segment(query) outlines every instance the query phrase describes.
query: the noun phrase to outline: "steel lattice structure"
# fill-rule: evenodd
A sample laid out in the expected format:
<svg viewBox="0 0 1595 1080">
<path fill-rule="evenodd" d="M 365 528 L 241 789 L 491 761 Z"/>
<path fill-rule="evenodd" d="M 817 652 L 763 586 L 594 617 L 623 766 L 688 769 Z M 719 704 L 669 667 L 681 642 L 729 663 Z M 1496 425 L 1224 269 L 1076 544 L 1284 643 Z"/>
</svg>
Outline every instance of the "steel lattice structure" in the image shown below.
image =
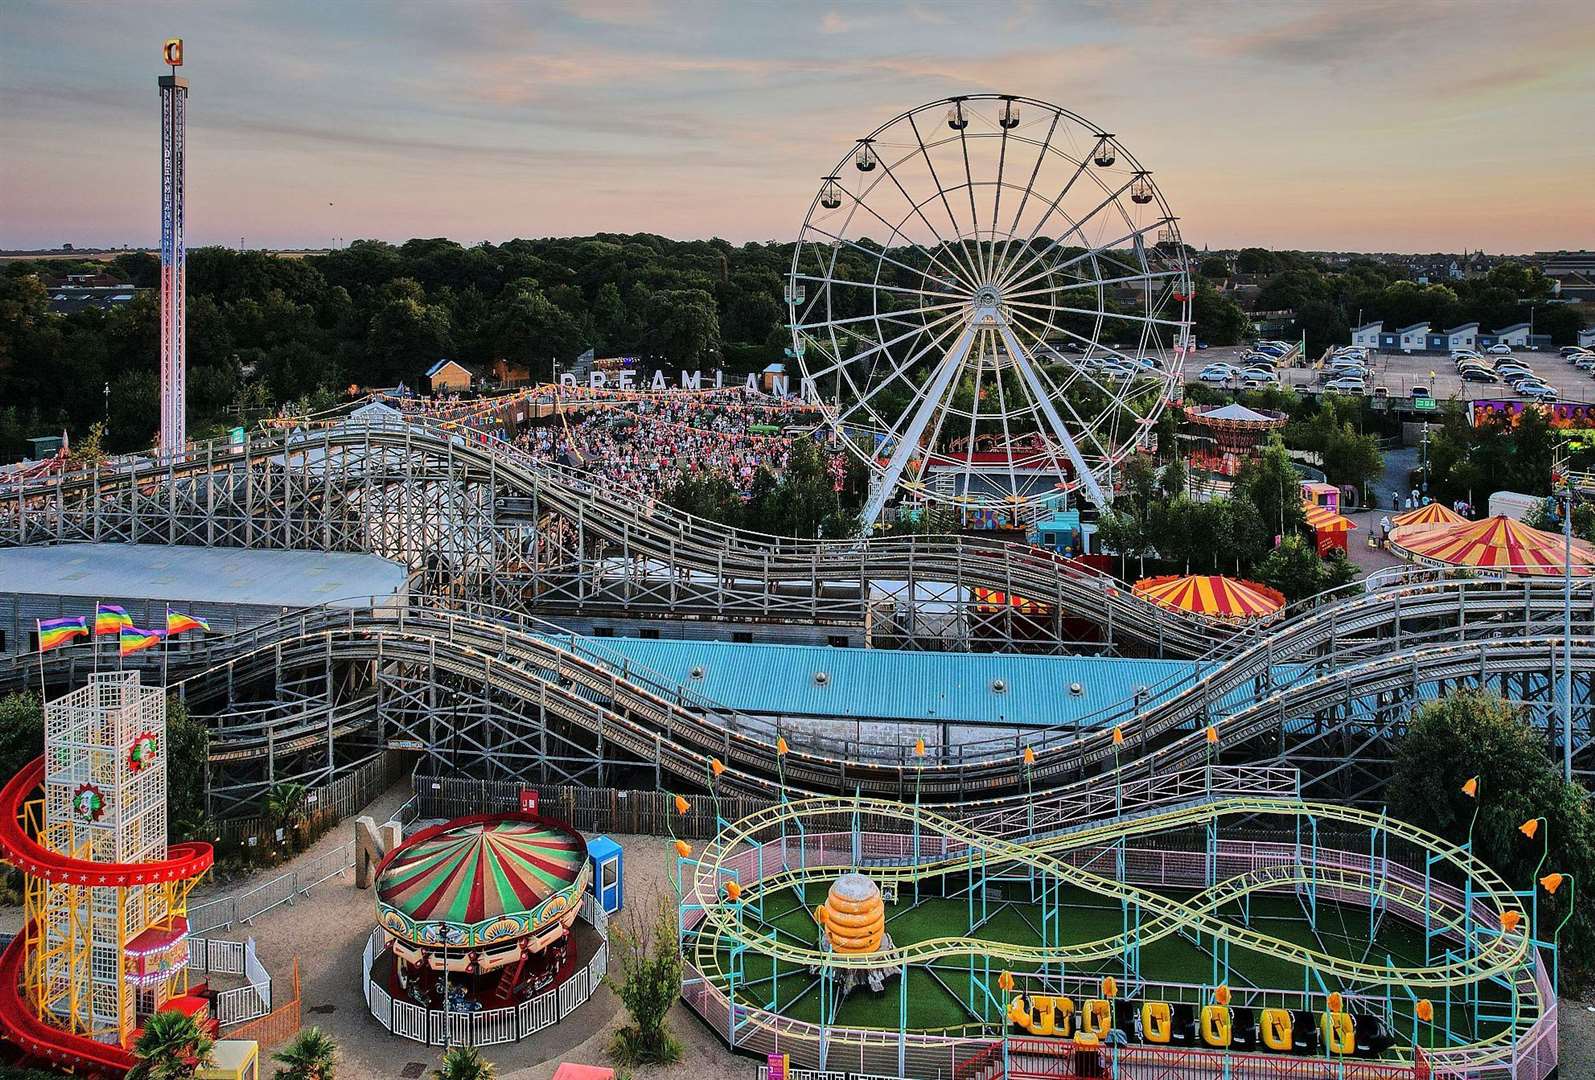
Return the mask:
<svg viewBox="0 0 1595 1080">
<path fill-rule="evenodd" d="M 186 443 L 186 242 L 185 237 L 187 80 L 175 74 L 176 66 L 182 63 L 181 41 L 177 41 L 175 55 L 169 42 L 166 54 L 173 73 L 159 78 L 162 115 L 161 301 L 160 404 L 160 450 L 169 457 L 181 453 Z"/>
<path fill-rule="evenodd" d="M 1561 670 L 1562 582 L 1410 573 L 1379 588 L 1351 587 L 1266 629 L 1221 630 L 1148 606 L 1111 579 L 1082 573 L 1022 547 L 943 537 L 811 543 L 734 532 L 604 489 L 577 473 L 532 466 L 501 442 L 414 426 L 380 429 L 336 424 L 319 430 L 260 434 L 238 449 L 212 444 L 185 459 L 126 472 L 64 476 L 0 493 L 0 541 L 10 544 L 97 540 L 368 551 L 404 560 L 417 575 L 409 611 L 315 611 L 175 650 L 170 658 L 197 713 L 214 713 L 217 810 L 224 813 L 254 797 L 271 778 L 318 780 L 393 746 L 422 751 L 436 768 L 597 784 L 696 782 L 719 757 L 747 793 L 771 791 L 776 724 L 727 709 L 566 637 L 525 611 L 562 619 L 591 612 L 795 623 L 843 623 L 867 616 L 871 581 L 961 582 L 1049 600 L 1057 636 L 1036 643 L 1062 650 L 1068 622 L 1093 626 L 1104 643 L 1201 657 L 1197 680 L 1146 709 L 1138 698 L 1102 712 L 1091 728 L 934 746 L 922 766 L 900 745 L 814 740 L 789 732 L 788 783 L 817 793 L 852 788 L 898 796 L 922 778 L 927 800 L 1014 798 L 1024 740 L 1041 755 L 1031 780 L 1050 789 L 1085 783 L 1114 760 L 1113 727 L 1119 727 L 1141 771 L 1175 768 L 1206 752 L 1196 737 L 1209 722 L 1221 727 L 1227 759 L 1299 763 L 1319 789 L 1349 798 L 1373 798 L 1412 703 L 1458 686 L 1489 685 L 1550 719 Z M 1591 642 L 1595 637 L 1595 584 L 1580 580 L 1574 589 L 1575 756 L 1588 769 Z M 987 614 L 967 600 L 972 642 L 1010 648 L 1029 643 L 1001 631 L 1018 623 L 1011 607 Z M 68 648 L 45 658 L 62 675 L 76 662 Z M 13 660 L 9 680 L 29 678 L 29 665 Z"/>
</svg>

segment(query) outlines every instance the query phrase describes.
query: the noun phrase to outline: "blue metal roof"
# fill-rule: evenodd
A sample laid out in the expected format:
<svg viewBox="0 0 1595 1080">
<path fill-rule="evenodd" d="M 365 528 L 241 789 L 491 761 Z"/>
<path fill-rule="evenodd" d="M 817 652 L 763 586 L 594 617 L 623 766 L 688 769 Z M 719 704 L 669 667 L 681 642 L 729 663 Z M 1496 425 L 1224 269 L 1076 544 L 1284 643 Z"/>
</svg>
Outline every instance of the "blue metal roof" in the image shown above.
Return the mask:
<svg viewBox="0 0 1595 1080">
<path fill-rule="evenodd" d="M 1132 698 L 1140 687 L 1149 687 L 1148 704 L 1193 681 L 1196 666 L 1193 662 L 1072 656 L 919 652 L 825 646 L 581 637 L 580 646 L 619 663 L 622 659 L 669 683 L 686 686 L 721 704 L 741 711 L 774 716 L 977 723 L 1047 727 L 1099 721 L 1098 714 Z M 1076 682 L 1082 692 L 1070 692 Z"/>
</svg>

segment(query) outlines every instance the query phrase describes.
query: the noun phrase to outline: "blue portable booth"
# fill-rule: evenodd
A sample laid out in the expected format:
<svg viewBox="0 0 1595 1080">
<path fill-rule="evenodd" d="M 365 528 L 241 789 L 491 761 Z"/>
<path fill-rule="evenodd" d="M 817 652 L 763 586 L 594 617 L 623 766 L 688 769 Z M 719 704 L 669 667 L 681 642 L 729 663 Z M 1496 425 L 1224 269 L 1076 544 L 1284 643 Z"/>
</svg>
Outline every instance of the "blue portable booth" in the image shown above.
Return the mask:
<svg viewBox="0 0 1595 1080">
<path fill-rule="evenodd" d="M 620 910 L 623 900 L 622 850 L 619 844 L 606 836 L 596 836 L 588 839 L 587 844 L 588 853 L 593 865 L 591 889 L 597 902 L 607 915 L 612 915 Z"/>
</svg>

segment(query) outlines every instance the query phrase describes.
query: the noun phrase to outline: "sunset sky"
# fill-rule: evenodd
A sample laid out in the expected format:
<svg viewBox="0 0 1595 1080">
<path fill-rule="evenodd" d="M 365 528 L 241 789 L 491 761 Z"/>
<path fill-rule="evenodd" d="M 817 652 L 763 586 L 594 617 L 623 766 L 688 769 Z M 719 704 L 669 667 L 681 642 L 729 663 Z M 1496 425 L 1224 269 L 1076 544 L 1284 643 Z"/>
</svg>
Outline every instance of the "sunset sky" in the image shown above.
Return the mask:
<svg viewBox="0 0 1595 1080">
<path fill-rule="evenodd" d="M 1156 175 L 1190 242 L 1200 245 L 1430 251 L 1595 248 L 1595 2 L 1348 2 L 897 3 L 626 0 L 371 3 L 342 0 L 72 3 L 0 0 L 0 248 L 153 244 L 158 236 L 160 45 L 167 35 L 185 38 L 190 97 L 189 229 L 192 242 L 280 247 L 327 246 L 334 238 L 448 236 L 463 242 L 609 231 L 792 240 L 820 177 L 854 141 L 902 110 L 953 93 L 998 90 L 1054 101 L 1115 132 Z"/>
</svg>

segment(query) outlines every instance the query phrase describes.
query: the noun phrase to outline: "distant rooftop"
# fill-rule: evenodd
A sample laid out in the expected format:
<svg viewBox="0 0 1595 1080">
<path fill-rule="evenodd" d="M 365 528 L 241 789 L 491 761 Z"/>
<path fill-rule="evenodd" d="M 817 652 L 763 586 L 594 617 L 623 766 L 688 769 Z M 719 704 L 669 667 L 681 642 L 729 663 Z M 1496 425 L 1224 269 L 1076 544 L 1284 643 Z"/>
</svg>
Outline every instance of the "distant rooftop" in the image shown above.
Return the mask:
<svg viewBox="0 0 1595 1080">
<path fill-rule="evenodd" d="M 303 607 L 355 598 L 387 597 L 401 590 L 408 574 L 403 565 L 374 555 L 171 545 L 68 544 L 0 549 L 0 591 L 97 599 L 106 598 L 235 603 L 280 607 Z M 360 606 L 357 602 L 337 606 Z"/>
</svg>

